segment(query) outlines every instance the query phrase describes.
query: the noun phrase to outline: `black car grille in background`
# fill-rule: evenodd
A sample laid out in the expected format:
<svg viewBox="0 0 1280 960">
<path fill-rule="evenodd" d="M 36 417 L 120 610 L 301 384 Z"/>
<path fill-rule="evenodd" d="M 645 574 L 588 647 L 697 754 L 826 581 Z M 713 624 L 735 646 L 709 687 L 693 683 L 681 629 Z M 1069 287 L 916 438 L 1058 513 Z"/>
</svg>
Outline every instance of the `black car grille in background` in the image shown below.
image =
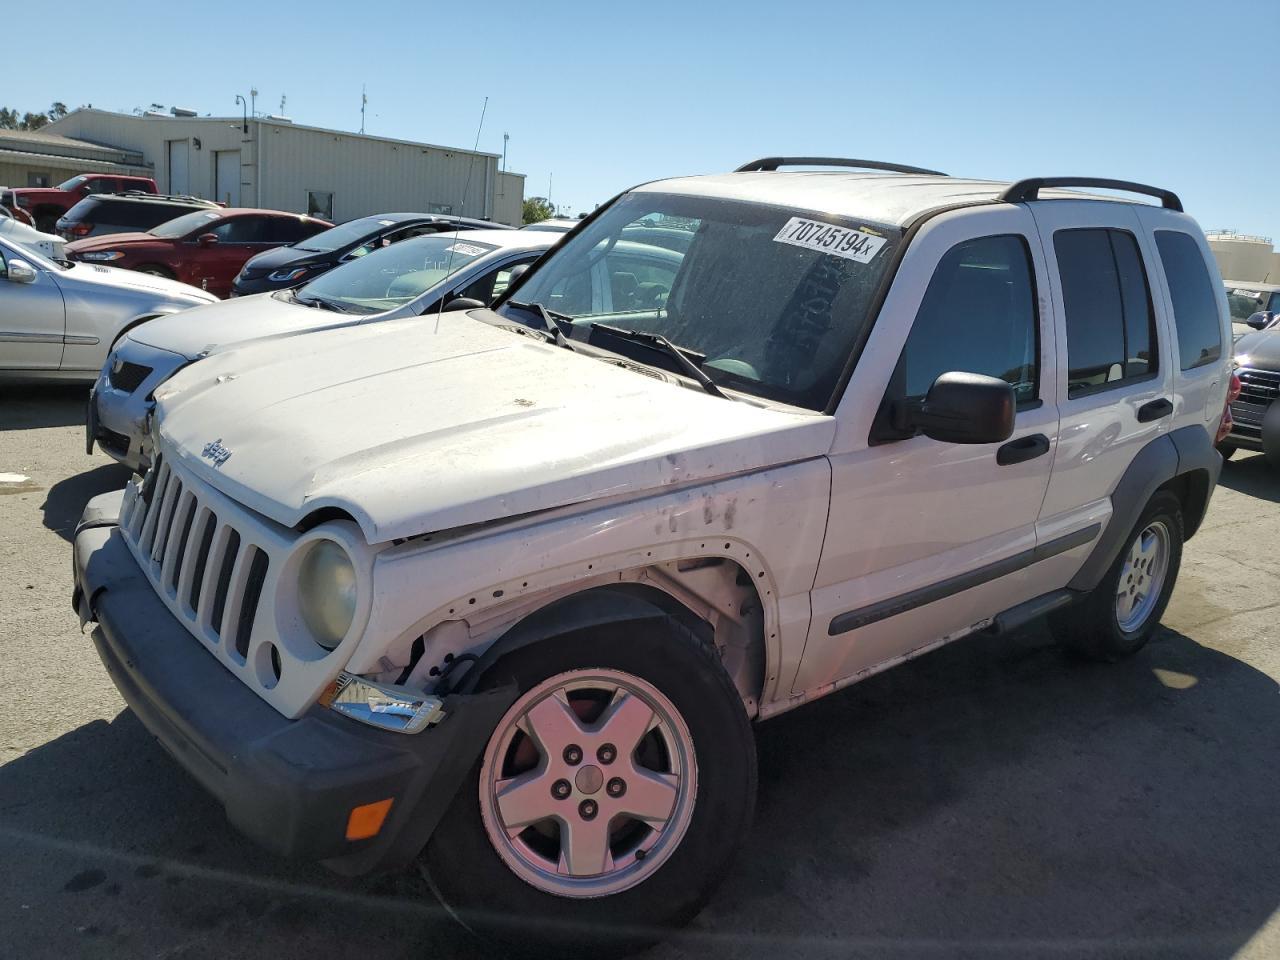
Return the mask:
<svg viewBox="0 0 1280 960">
<path fill-rule="evenodd" d="M 131 393 L 139 387 L 152 372 L 152 368 L 145 366 L 125 361 L 117 361 L 112 367 L 108 375 L 108 382 L 113 389 L 128 393 Z"/>
<path fill-rule="evenodd" d="M 1232 434 L 1260 439 L 1262 419 L 1271 403 L 1280 398 L 1280 372 L 1243 368 L 1237 371 L 1241 382 L 1241 392 L 1238 398 L 1231 406 L 1233 421 Z"/>
</svg>

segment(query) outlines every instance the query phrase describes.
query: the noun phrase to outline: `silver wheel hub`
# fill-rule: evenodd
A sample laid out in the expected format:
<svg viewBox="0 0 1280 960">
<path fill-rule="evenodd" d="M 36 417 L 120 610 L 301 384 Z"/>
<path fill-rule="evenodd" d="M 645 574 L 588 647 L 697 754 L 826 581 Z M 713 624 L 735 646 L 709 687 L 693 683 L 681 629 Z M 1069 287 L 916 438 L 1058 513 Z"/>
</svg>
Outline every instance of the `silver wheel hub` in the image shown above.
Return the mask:
<svg viewBox="0 0 1280 960">
<path fill-rule="evenodd" d="M 484 753 L 479 786 L 481 814 L 490 843 L 508 868 L 540 891 L 567 897 L 601 897 L 635 886 L 658 869 L 678 845 L 688 827 L 696 797 L 697 768 L 692 739 L 684 721 L 670 700 L 648 681 L 622 671 L 595 669 L 566 672 L 551 678 L 522 695 L 501 719 Z"/>
<path fill-rule="evenodd" d="M 1145 624 L 1156 605 L 1167 575 L 1171 540 L 1168 528 L 1162 521 L 1154 521 L 1138 534 L 1131 545 L 1121 571 L 1116 593 L 1116 617 L 1120 630 L 1133 633 Z"/>
</svg>

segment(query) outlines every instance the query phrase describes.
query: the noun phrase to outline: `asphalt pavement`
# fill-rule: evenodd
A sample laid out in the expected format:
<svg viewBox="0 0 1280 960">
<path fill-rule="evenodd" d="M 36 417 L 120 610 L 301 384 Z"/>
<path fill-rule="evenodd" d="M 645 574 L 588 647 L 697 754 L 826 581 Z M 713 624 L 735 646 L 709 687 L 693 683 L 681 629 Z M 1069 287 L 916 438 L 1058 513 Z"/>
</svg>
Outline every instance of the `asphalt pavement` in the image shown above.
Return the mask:
<svg viewBox="0 0 1280 960">
<path fill-rule="evenodd" d="M 1117 665 L 1086 664 L 1063 654 L 1041 627 L 1007 638 L 971 637 L 759 727 L 760 793 L 755 827 L 733 873 L 689 931 L 650 952 L 654 960 L 685 957 L 1274 958 L 1280 954 L 1280 480 L 1258 456 L 1242 454 L 1226 467 L 1203 529 L 1186 547 L 1181 576 L 1160 635 L 1136 657 Z M 250 958 L 254 960 L 494 957 L 445 917 L 418 875 L 349 880 L 260 852 L 228 826 L 219 807 L 152 740 L 117 695 L 70 606 L 70 534 L 87 498 L 124 485 L 129 473 L 100 454 L 84 455 L 81 388 L 0 388 L 0 958 Z"/>
</svg>

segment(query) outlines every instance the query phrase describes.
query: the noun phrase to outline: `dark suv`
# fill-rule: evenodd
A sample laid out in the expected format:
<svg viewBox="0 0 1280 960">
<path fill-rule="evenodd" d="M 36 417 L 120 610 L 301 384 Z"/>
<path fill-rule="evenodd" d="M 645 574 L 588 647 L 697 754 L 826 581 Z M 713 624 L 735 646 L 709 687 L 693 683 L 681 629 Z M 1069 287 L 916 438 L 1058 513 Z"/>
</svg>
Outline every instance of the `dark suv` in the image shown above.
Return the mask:
<svg viewBox="0 0 1280 960">
<path fill-rule="evenodd" d="M 1280 328 L 1272 327 L 1247 334 L 1235 342 L 1235 356 L 1241 391 L 1231 403 L 1232 421 L 1231 432 L 1218 447 L 1225 457 L 1229 457 L 1238 449 L 1263 451 L 1273 466 L 1280 467 L 1280 358 Z"/>
<path fill-rule="evenodd" d="M 191 196 L 148 194 L 130 191 L 122 194 L 93 195 L 79 201 L 56 222 L 56 233 L 68 241 L 119 233 L 143 232 L 168 221 L 195 211 L 219 208 L 219 203 Z"/>
</svg>

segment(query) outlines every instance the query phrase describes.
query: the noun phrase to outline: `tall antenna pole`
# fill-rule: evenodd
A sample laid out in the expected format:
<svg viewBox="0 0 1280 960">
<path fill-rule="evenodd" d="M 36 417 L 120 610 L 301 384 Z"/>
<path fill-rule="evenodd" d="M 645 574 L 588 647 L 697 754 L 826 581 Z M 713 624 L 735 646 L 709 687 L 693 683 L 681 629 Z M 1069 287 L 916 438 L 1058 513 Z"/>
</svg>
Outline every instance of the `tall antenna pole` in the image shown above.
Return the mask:
<svg viewBox="0 0 1280 960">
<path fill-rule="evenodd" d="M 255 88 L 251 88 L 250 94 L 251 100 L 250 114 L 256 118 L 256 97 L 259 91 Z"/>
<path fill-rule="evenodd" d="M 283 116 L 285 115 L 286 95 L 282 94 L 280 102 L 280 115 Z"/>
<path fill-rule="evenodd" d="M 479 143 L 487 110 L 487 102 L 489 98 L 485 96 L 472 153 L 468 160 L 467 175 L 464 187 L 459 217 L 466 212 L 466 201 Z M 459 219 L 455 224 L 455 229 L 453 233 L 453 242 L 448 249 L 449 257 L 446 263 L 445 275 L 447 279 L 452 273 L 452 264 L 461 224 Z M 442 294 L 438 306 L 434 333 L 438 334 L 441 314 L 444 310 L 446 296 Z"/>
<path fill-rule="evenodd" d="M 363 135 L 365 132 L 365 119 L 367 100 L 366 85 L 362 84 L 362 93 L 361 116 L 360 134 Z"/>
<path fill-rule="evenodd" d="M 549 174 L 549 179 L 547 195 L 547 202 L 552 208 L 552 215 L 555 216 L 555 207 L 552 199 L 553 172 Z"/>
<path fill-rule="evenodd" d="M 502 171 L 505 175 L 506 171 L 507 151 L 508 142 L 510 138 L 509 133 L 503 133 L 503 145 Z"/>
</svg>

